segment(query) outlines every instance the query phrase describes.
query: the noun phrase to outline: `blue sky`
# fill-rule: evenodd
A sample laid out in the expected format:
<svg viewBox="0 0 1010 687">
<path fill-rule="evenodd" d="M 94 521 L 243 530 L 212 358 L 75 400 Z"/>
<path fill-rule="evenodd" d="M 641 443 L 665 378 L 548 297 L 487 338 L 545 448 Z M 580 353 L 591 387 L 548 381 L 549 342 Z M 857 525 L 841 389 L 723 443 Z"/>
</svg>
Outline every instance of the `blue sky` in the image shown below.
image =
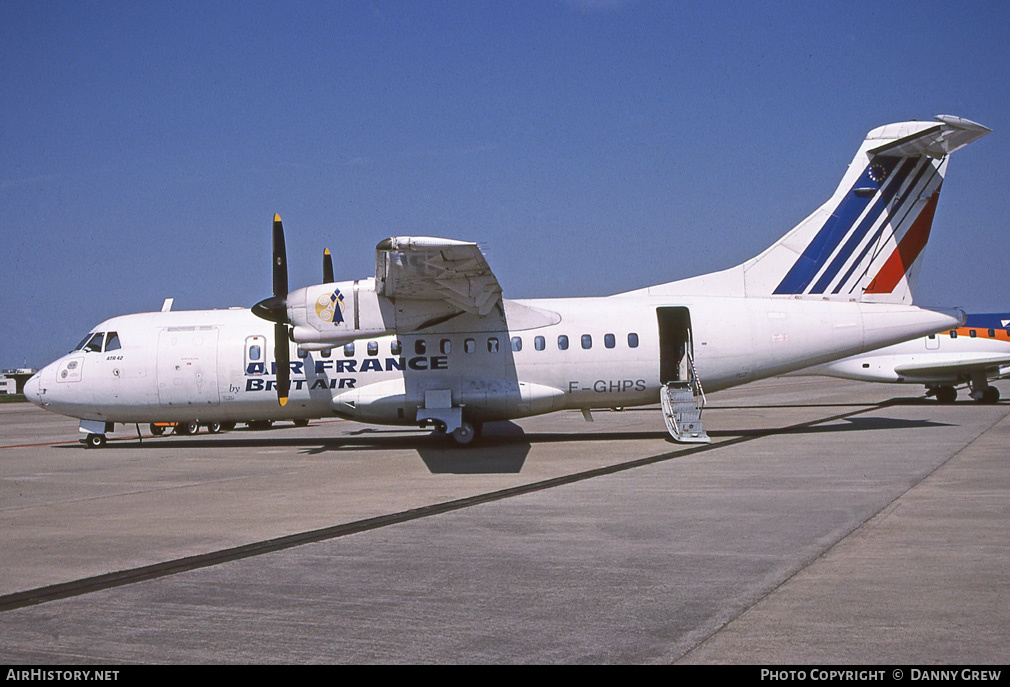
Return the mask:
<svg viewBox="0 0 1010 687">
<path fill-rule="evenodd" d="M 981 311 L 1010 310 L 1010 272 L 1004 265 L 1010 146 L 1010 4 L 999 2 L 637 2 L 578 0 L 439 2 L 48 2 L 0 0 L 0 202 L 3 208 L 0 367 L 44 364 L 64 353 L 99 321 L 118 314 L 159 309 L 164 297 L 174 297 L 176 310 L 249 305 L 270 294 L 270 220 L 277 211 L 285 221 L 292 288 L 320 281 L 322 248 L 334 252 L 337 279 L 365 278 L 374 273 L 374 246 L 386 236 L 420 234 L 479 241 L 509 297 L 603 295 L 728 267 L 761 252 L 829 196 L 867 130 L 885 123 L 951 113 L 981 122 L 995 131 L 952 157 L 920 278 L 916 302 Z"/>
</svg>

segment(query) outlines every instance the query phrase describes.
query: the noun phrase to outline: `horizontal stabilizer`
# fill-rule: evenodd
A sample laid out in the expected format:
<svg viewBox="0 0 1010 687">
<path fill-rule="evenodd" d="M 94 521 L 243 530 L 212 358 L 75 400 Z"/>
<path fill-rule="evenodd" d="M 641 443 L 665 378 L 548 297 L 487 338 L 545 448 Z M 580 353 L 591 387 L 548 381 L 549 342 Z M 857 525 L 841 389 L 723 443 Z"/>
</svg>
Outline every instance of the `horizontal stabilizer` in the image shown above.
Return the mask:
<svg viewBox="0 0 1010 687">
<path fill-rule="evenodd" d="M 913 157 L 924 155 L 934 158 L 940 158 L 961 148 L 991 132 L 988 128 L 967 119 L 949 115 L 939 115 L 935 118 L 942 123 L 905 135 L 904 130 L 918 123 L 912 122 L 887 125 L 874 130 L 868 135 L 867 141 L 875 138 L 888 139 L 887 143 L 867 151 L 870 156 Z"/>
</svg>

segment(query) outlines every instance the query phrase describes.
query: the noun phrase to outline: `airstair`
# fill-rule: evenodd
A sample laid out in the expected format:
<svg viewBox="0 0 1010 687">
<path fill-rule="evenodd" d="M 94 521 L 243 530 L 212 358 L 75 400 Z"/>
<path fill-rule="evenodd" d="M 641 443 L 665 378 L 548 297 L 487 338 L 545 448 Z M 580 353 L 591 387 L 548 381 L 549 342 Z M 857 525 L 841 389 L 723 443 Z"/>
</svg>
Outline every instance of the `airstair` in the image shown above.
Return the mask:
<svg viewBox="0 0 1010 687">
<path fill-rule="evenodd" d="M 671 381 L 663 386 L 660 393 L 664 417 L 668 430 L 675 441 L 683 443 L 710 443 L 711 439 L 704 430 L 700 415 L 706 403 L 704 392 L 694 364 L 693 357 L 689 351 L 685 356 L 687 372 L 686 379 Z"/>
</svg>

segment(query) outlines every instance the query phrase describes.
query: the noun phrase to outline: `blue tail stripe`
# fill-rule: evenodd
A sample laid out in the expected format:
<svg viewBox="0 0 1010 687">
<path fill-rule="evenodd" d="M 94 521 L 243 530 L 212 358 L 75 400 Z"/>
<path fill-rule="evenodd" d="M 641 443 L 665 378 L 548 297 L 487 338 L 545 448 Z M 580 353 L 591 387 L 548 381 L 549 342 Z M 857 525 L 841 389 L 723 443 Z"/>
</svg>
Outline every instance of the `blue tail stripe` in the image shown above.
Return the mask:
<svg viewBox="0 0 1010 687">
<path fill-rule="evenodd" d="M 883 190 L 873 207 L 856 229 L 814 286 L 809 293 L 824 293 L 828 286 L 841 269 L 847 260 L 857 248 L 859 244 L 896 194 L 910 173 L 914 163 L 906 159 L 896 173 L 889 175 Z"/>
<path fill-rule="evenodd" d="M 1010 313 L 979 313 L 977 314 L 968 314 L 965 322 L 964 327 L 972 328 L 987 329 L 991 328 L 996 329 L 1008 329 L 1003 324 L 1004 320 L 1010 321 Z"/>
<path fill-rule="evenodd" d="M 856 188 L 877 187 L 870 175 L 870 166 L 866 167 L 854 185 L 844 197 L 821 229 L 773 292 L 775 294 L 798 294 L 803 293 L 835 248 L 845 237 L 858 217 L 862 214 L 872 197 L 858 196 L 853 192 Z"/>
<path fill-rule="evenodd" d="M 873 247 L 877 245 L 884 231 L 893 224 L 894 217 L 906 207 L 910 196 L 919 184 L 925 174 L 934 168 L 929 164 L 923 164 L 919 169 L 912 181 L 908 184 L 904 193 L 889 213 L 887 217 L 864 247 L 849 269 L 833 290 L 832 294 L 838 294 L 849 281 L 854 271 L 863 264 L 866 255 Z M 848 293 L 852 293 L 852 287 Z M 917 157 L 917 161 L 922 159 Z"/>
</svg>

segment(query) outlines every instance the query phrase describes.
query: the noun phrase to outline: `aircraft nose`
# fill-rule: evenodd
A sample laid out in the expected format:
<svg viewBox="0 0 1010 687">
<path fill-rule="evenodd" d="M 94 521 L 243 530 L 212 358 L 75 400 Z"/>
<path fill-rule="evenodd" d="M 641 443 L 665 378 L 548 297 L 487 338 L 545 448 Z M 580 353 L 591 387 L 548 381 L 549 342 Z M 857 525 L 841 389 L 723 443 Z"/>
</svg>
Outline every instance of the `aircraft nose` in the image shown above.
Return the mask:
<svg viewBox="0 0 1010 687">
<path fill-rule="evenodd" d="M 38 373 L 36 373 L 27 379 L 29 380 L 24 383 L 24 397 L 36 405 L 41 405 L 41 395 L 40 391 L 41 387 L 41 383 L 38 379 Z"/>
<path fill-rule="evenodd" d="M 23 388 L 23 392 L 27 399 L 34 404 L 41 406 L 42 402 L 41 379 L 40 380 L 41 373 L 37 373 L 27 380 Z"/>
</svg>

